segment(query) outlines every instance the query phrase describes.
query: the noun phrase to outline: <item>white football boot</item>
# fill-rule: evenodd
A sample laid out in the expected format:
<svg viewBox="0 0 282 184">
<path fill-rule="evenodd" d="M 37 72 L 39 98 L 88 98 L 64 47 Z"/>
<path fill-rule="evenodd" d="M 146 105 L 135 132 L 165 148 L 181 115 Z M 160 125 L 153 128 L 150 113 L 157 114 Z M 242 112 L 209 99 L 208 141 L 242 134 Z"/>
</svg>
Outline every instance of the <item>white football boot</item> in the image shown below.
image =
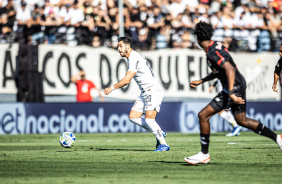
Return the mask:
<svg viewBox="0 0 282 184">
<path fill-rule="evenodd" d="M 185 157 L 184 160 L 185 161 L 190 164 L 196 165 L 197 164 L 202 164 L 207 163 L 205 164 L 209 163 L 210 159 L 210 157 L 209 153 L 205 154 L 204 154 L 201 152 L 199 152 L 199 153 L 190 157 Z"/>
<path fill-rule="evenodd" d="M 282 133 L 281 135 L 277 135 L 277 137 L 276 141 L 281 151 L 282 151 Z"/>
</svg>

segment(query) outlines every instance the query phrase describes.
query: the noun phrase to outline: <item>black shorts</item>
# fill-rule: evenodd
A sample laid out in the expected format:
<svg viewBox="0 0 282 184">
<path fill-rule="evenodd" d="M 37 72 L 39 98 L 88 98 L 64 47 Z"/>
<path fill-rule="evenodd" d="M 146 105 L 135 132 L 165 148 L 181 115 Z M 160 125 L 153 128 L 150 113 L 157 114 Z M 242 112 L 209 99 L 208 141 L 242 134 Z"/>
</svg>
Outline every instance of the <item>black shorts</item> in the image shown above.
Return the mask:
<svg viewBox="0 0 282 184">
<path fill-rule="evenodd" d="M 232 99 L 230 98 L 228 94 L 222 91 L 215 97 L 212 100 L 209 104 L 216 112 L 220 112 L 222 110 L 231 108 L 231 110 L 234 115 L 238 114 L 242 112 L 246 112 L 246 90 L 242 90 L 244 91 L 240 91 L 240 93 L 234 93 L 236 96 L 241 97 L 245 100 L 245 104 L 238 104 L 234 103 Z"/>
</svg>

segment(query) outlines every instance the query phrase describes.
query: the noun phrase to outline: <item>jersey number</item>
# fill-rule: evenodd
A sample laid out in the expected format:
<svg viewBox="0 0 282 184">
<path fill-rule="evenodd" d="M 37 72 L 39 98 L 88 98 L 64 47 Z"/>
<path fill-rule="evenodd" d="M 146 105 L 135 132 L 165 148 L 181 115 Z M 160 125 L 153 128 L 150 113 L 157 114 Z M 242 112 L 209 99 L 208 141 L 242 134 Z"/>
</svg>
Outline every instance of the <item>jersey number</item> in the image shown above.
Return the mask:
<svg viewBox="0 0 282 184">
<path fill-rule="evenodd" d="M 222 43 L 218 42 L 217 41 L 217 46 L 215 47 L 216 49 L 221 50 L 222 48 Z"/>
</svg>

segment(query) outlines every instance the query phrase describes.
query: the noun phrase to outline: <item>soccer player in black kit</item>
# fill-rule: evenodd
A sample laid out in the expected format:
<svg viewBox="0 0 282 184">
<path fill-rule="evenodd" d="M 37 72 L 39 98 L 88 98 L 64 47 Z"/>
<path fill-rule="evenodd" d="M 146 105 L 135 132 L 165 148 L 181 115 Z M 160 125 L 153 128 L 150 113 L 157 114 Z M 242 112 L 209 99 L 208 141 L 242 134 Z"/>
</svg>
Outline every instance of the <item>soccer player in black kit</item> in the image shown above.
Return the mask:
<svg viewBox="0 0 282 184">
<path fill-rule="evenodd" d="M 274 74 L 274 81 L 273 86 L 272 88 L 274 92 L 278 92 L 277 85 L 278 79 L 279 79 L 282 68 L 282 43 L 280 46 L 279 52 L 280 58 L 277 63 L 275 67 Z"/>
<path fill-rule="evenodd" d="M 211 24 L 204 22 L 200 22 L 195 25 L 194 33 L 197 37 L 197 41 L 206 53 L 207 58 L 207 62 L 212 71 L 209 75 L 200 80 L 191 82 L 190 86 L 194 88 L 199 85 L 207 81 L 218 78 L 222 84 L 223 90 L 205 107 L 198 114 L 200 126 L 200 135 L 201 151 L 197 154 L 183 159 L 190 164 L 209 163 L 210 159 L 209 151 L 210 133 L 210 126 L 209 119 L 214 115 L 224 109 L 230 108 L 238 124 L 252 130 L 256 133 L 268 137 L 277 143 L 282 151 L 282 135 L 278 135 L 265 126 L 261 123 L 255 120 L 246 117 L 246 83 L 244 78 L 239 71 L 228 51 L 220 42 L 216 42 L 211 40 L 214 30 Z"/>
</svg>

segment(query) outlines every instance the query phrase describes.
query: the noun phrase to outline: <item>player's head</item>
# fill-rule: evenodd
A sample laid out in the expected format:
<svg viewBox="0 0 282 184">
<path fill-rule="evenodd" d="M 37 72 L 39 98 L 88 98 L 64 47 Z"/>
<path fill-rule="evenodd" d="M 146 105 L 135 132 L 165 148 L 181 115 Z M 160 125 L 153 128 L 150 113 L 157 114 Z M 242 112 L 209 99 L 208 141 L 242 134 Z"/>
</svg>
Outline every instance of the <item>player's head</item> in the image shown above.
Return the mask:
<svg viewBox="0 0 282 184">
<path fill-rule="evenodd" d="M 202 41 L 211 40 L 211 38 L 213 35 L 214 30 L 211 24 L 201 21 L 199 22 L 195 25 L 194 33 L 197 37 L 197 40 L 199 44 L 200 46 Z"/>
<path fill-rule="evenodd" d="M 280 44 L 279 53 L 280 57 L 282 57 L 282 43 Z"/>
<path fill-rule="evenodd" d="M 120 37 L 118 40 L 118 50 L 121 56 L 124 57 L 128 56 L 128 52 L 129 54 L 132 49 L 132 42 L 130 38 L 124 37 Z"/>
</svg>

